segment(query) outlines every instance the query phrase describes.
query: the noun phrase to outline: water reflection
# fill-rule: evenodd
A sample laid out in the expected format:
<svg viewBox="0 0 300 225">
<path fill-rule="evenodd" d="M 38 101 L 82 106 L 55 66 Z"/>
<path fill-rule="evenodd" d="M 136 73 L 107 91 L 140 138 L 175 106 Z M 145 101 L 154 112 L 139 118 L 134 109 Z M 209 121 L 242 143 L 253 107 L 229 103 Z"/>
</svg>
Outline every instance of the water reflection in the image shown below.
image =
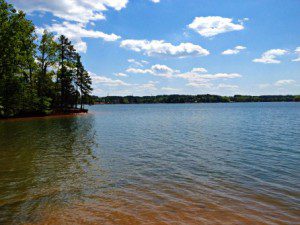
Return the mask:
<svg viewBox="0 0 300 225">
<path fill-rule="evenodd" d="M 48 207 L 62 207 L 62 204 L 70 204 L 74 198 L 82 195 L 87 191 L 93 177 L 89 174 L 101 172 L 101 164 L 99 159 L 93 155 L 93 151 L 96 145 L 95 138 L 94 120 L 93 116 L 84 116 L 80 117 L 39 119 L 20 121 L 1 122 L 0 127 L 0 170 L 0 223 L 10 222 L 13 224 L 38 221 Z M 95 160 L 99 161 L 96 168 L 90 162 Z"/>
</svg>

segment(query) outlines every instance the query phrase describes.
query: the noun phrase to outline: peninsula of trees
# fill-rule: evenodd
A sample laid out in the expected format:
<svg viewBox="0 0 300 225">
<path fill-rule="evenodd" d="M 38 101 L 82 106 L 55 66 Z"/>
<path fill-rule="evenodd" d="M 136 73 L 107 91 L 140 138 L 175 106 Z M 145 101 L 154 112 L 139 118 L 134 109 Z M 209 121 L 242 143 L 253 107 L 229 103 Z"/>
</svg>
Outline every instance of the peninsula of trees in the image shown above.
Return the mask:
<svg viewBox="0 0 300 225">
<path fill-rule="evenodd" d="M 281 95 L 275 96 L 276 95 L 262 96 L 253 96 L 237 95 L 228 97 L 228 96 L 211 95 L 207 94 L 208 95 L 168 95 L 146 96 L 141 97 L 135 96 L 127 96 L 123 97 L 119 96 L 113 96 L 101 97 L 93 96 L 94 102 L 100 104 L 138 104 L 149 103 L 147 104 L 154 103 L 212 103 L 243 102 L 300 102 L 300 96 L 287 95 L 285 96 Z"/>
<path fill-rule="evenodd" d="M 91 100 L 90 95 L 92 90 L 91 85 L 91 78 L 81 62 L 81 58 L 70 41 L 64 36 L 56 37 L 51 33 L 45 31 L 41 37 L 37 36 L 33 23 L 25 17 L 25 13 L 16 10 L 12 5 L 0 0 L 0 117 L 5 117 L 35 115 L 45 115 L 53 113 L 62 113 L 79 112 L 83 111 L 83 104 L 87 103 Z"/>
</svg>

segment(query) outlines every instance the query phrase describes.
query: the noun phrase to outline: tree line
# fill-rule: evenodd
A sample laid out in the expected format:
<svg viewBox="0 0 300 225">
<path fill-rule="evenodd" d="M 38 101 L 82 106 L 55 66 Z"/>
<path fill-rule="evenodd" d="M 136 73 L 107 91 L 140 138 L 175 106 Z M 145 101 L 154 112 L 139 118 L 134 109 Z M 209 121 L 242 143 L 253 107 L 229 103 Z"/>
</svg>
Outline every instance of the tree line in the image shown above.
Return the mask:
<svg viewBox="0 0 300 225">
<path fill-rule="evenodd" d="M 159 103 L 210 103 L 243 102 L 300 102 L 300 96 L 286 95 L 287 96 L 279 95 L 257 96 L 247 96 L 243 95 L 227 96 L 211 95 L 207 94 L 205 95 L 168 95 L 146 96 L 141 97 L 137 96 L 127 96 L 123 97 L 119 96 L 113 96 L 101 97 L 93 96 L 94 102 L 100 104 L 128 104 Z"/>
<path fill-rule="evenodd" d="M 81 57 L 76 51 L 70 40 L 63 35 L 57 37 L 45 30 L 43 34 L 40 38 L 36 35 L 35 27 L 31 21 L 27 19 L 25 13 L 21 11 L 17 11 L 12 5 L 0 0 L 0 117 L 6 117 L 28 115 L 39 115 L 60 112 L 69 112 L 80 105 L 83 110 L 83 105 L 91 101 L 91 89 L 92 80 L 82 64 Z"/>
</svg>

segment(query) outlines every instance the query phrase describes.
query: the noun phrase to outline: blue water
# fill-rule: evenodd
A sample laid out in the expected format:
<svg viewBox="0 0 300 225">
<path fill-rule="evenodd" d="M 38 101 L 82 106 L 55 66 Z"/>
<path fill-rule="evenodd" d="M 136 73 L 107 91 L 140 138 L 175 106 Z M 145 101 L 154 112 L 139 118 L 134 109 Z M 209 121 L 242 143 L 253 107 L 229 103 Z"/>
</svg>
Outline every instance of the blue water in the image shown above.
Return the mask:
<svg viewBox="0 0 300 225">
<path fill-rule="evenodd" d="M 0 214 L 4 222 L 18 222 L 40 223 L 47 220 L 49 224 L 64 223 L 87 223 L 77 218 L 88 218 L 87 221 L 110 224 L 147 224 L 160 222 L 190 224 L 208 223 L 233 224 L 241 223 L 248 224 L 300 224 L 300 103 L 233 103 L 231 104 L 166 104 L 124 105 L 98 105 L 89 107 L 90 114 L 83 116 L 10 121 L 0 122 Z M 27 168 L 35 168 L 34 172 L 26 173 Z M 43 218 L 42 213 L 48 215 Z"/>
</svg>

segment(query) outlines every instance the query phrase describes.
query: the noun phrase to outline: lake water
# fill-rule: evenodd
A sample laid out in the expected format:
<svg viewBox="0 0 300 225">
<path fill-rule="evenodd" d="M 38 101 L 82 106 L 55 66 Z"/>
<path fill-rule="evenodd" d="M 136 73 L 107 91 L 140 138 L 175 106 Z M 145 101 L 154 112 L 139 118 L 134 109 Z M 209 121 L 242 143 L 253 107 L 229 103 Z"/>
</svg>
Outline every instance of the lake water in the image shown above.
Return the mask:
<svg viewBox="0 0 300 225">
<path fill-rule="evenodd" d="M 18 119 L 0 122 L 0 224 L 300 224 L 300 103 L 235 103 L 233 104 L 167 104 L 145 105 L 103 105 L 91 106 L 89 115 L 25 119 Z"/>
</svg>

